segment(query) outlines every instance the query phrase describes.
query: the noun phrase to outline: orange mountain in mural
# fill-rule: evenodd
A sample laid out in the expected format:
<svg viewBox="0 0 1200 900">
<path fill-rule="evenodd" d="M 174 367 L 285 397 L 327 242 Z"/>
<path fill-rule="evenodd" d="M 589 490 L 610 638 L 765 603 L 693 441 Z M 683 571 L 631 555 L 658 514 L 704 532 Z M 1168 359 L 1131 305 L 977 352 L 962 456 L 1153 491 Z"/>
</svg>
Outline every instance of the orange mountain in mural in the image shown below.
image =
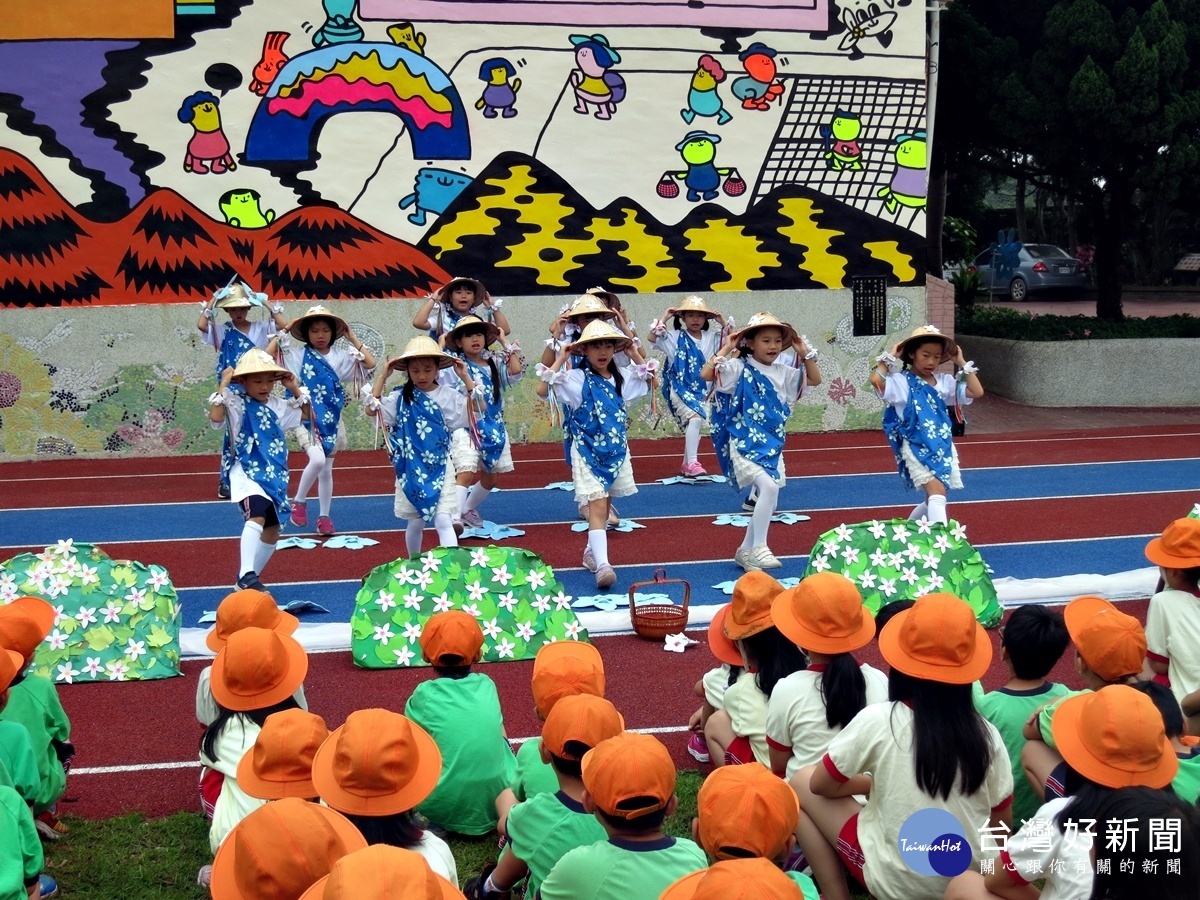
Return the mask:
<svg viewBox="0 0 1200 900">
<path fill-rule="evenodd" d="M 155 190 L 122 219 L 113 223 L 96 223 L 79 214 L 24 156 L 0 147 L 0 306 L 114 305 L 185 302 L 207 298 L 236 273 L 277 300 L 422 297 L 449 279 L 449 275 L 423 252 L 372 227 L 336 207 L 312 206 L 294 209 L 263 229 L 241 230 L 212 219 L 180 195 L 168 189 Z"/>
</svg>

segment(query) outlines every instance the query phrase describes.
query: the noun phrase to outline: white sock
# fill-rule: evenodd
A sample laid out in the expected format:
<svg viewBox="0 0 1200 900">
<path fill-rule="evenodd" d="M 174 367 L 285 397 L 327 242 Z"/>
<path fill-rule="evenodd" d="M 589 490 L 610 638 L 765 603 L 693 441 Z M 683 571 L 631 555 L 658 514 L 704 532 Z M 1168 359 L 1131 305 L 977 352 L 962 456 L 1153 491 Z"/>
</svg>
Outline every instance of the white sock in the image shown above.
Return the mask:
<svg viewBox="0 0 1200 900">
<path fill-rule="evenodd" d="M 603 566 L 610 565 L 608 557 L 607 538 L 606 529 L 602 528 L 588 531 L 588 546 L 592 553 L 597 569 Z"/>
<path fill-rule="evenodd" d="M 926 503 L 928 508 L 927 517 L 931 523 L 948 524 L 946 507 L 948 502 L 944 495 L 930 495 L 927 499 Z"/>
<path fill-rule="evenodd" d="M 410 557 L 420 553 L 422 544 L 423 533 L 425 526 L 424 520 L 420 518 L 406 520 L 405 538 L 407 551 Z"/>
<path fill-rule="evenodd" d="M 297 504 L 302 504 L 306 501 L 308 494 L 322 469 L 325 463 L 326 459 L 323 449 L 319 443 L 309 447 L 306 452 L 309 460 L 302 472 L 296 491 L 295 497 Z"/>
<path fill-rule="evenodd" d="M 261 541 L 263 526 L 253 521 L 248 521 L 244 523 L 240 541 L 240 564 L 239 577 L 251 571 L 256 571 L 256 559 L 258 546 Z"/>
<path fill-rule="evenodd" d="M 693 463 L 697 461 L 698 451 L 701 437 L 702 419 L 695 415 L 687 421 L 684 438 L 685 443 L 684 450 L 684 463 Z"/>
<path fill-rule="evenodd" d="M 924 502 L 913 508 L 907 519 L 915 521 L 923 517 L 927 517 L 928 510 L 927 503 Z"/>
<path fill-rule="evenodd" d="M 276 547 L 276 543 L 269 543 L 260 540 L 256 549 L 254 569 L 261 576 L 267 563 L 275 551 Z"/>
<path fill-rule="evenodd" d="M 751 518 L 751 522 L 747 532 L 752 532 L 750 548 L 767 544 L 767 534 L 771 518 L 775 513 L 778 501 L 779 487 L 768 475 L 761 475 L 754 480 L 758 491 L 758 500 Z"/>
<path fill-rule="evenodd" d="M 482 483 L 475 483 L 471 488 L 464 505 L 462 507 L 463 512 L 473 510 L 479 507 L 489 494 L 492 489 L 483 487 Z"/>
<path fill-rule="evenodd" d="M 436 513 L 433 523 L 438 535 L 440 546 L 449 547 L 453 547 L 458 546 L 457 536 L 452 524 L 452 519 L 450 515 L 445 513 Z M 464 487 L 459 489 L 465 491 Z"/>
<path fill-rule="evenodd" d="M 319 516 L 328 517 L 330 513 L 333 493 L 333 457 L 327 457 L 318 476 Z"/>
</svg>

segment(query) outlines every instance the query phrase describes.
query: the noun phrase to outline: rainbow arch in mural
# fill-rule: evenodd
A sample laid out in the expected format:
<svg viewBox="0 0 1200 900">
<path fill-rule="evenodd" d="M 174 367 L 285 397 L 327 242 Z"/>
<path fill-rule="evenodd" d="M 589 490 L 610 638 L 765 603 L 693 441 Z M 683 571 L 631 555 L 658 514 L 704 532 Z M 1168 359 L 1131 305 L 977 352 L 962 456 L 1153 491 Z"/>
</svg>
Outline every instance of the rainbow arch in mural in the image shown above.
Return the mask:
<svg viewBox="0 0 1200 900">
<path fill-rule="evenodd" d="M 470 136 L 465 108 L 449 75 L 428 58 L 388 42 L 352 42 L 315 49 L 292 57 L 279 73 L 256 110 L 247 135 L 243 161 L 252 164 L 312 161 L 315 157 L 317 139 L 324 122 L 332 116 L 348 112 L 373 111 L 395 114 L 404 122 L 412 144 L 413 156 L 423 159 L 468 159 L 471 153 Z"/>
</svg>

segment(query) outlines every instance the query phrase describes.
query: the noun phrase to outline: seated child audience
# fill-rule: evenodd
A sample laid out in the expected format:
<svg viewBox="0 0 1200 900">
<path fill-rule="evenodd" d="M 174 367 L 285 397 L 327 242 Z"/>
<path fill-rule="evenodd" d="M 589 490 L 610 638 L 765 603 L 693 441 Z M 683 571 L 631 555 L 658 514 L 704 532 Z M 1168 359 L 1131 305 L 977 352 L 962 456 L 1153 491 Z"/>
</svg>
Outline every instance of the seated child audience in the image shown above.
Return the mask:
<svg viewBox="0 0 1200 900">
<path fill-rule="evenodd" d="M 727 859 L 709 868 L 686 876 L 671 884 L 660 896 L 660 900 L 760 900 L 765 897 L 774 900 L 799 900 L 809 897 L 780 870 L 765 859 Z"/>
<path fill-rule="evenodd" d="M 264 800 L 275 800 L 292 797 L 314 801 L 319 796 L 312 779 L 312 764 L 317 751 L 330 734 L 322 717 L 296 707 L 274 713 L 264 723 L 251 749 L 238 764 L 236 779 L 239 786 L 248 796 Z"/>
<path fill-rule="evenodd" d="M 1170 689 L 1156 682 L 1140 681 L 1132 686 L 1148 696 L 1161 714 L 1167 738 L 1179 762 L 1179 769 L 1171 784 L 1172 790 L 1186 802 L 1195 803 L 1200 796 L 1200 742 L 1196 737 L 1187 735 L 1183 714 Z"/>
<path fill-rule="evenodd" d="M 724 708 L 724 695 L 742 673 L 740 654 L 737 664 L 722 660 L 719 665 L 710 670 L 695 683 L 693 690 L 695 695 L 701 699 L 701 705 L 690 717 L 688 725 L 690 733 L 687 749 L 688 753 L 700 763 L 710 763 L 711 757 L 704 734 L 708 720 L 713 713 Z"/>
<path fill-rule="evenodd" d="M 1200 519 L 1182 518 L 1169 524 L 1161 536 L 1150 541 L 1145 550 L 1146 557 L 1159 567 L 1165 588 L 1151 597 L 1145 628 L 1148 666 L 1154 673 L 1166 677 L 1177 700 L 1182 703 L 1188 695 L 1200 690 L 1200 607 L 1196 606 L 1200 593 Z"/>
<path fill-rule="evenodd" d="M 435 789 L 418 808 L 421 813 L 444 830 L 467 835 L 484 835 L 496 827 L 498 820 L 495 799 L 512 781 L 516 763 L 504 730 L 503 717 L 495 684 L 487 675 L 470 671 L 481 656 L 484 635 L 476 618 L 459 609 L 434 614 L 426 623 L 419 640 L 424 659 L 433 666 L 437 678 L 423 682 L 414 689 L 405 706 L 405 716 L 429 732 L 441 753 L 443 771 Z"/>
<path fill-rule="evenodd" d="M 638 900 L 657 897 L 666 887 L 680 877 L 707 866 L 707 861 L 701 848 L 690 840 L 668 837 L 663 830 L 664 819 L 675 812 L 679 799 L 675 796 L 676 770 L 667 748 L 653 736 L 626 731 L 597 745 L 584 756 L 581 768 L 584 790 L 582 798 L 585 811 L 594 814 L 609 836 L 608 840 L 575 849 L 561 858 L 541 885 L 541 900 Z"/>
<path fill-rule="evenodd" d="M 375 845 L 346 855 L 333 864 L 329 874 L 315 883 L 302 895 L 301 900 L 407 900 L 464 900 L 464 896 L 454 883 L 432 870 L 427 861 L 419 854 L 386 845 Z"/>
<path fill-rule="evenodd" d="M 426 731 L 402 715 L 383 709 L 365 709 L 351 713 L 344 725 L 332 732 L 315 756 L 312 769 L 313 781 L 323 802 L 343 814 L 360 830 L 370 845 L 385 844 L 421 854 L 435 872 L 457 884 L 456 863 L 447 843 L 427 829 L 413 810 L 435 789 L 442 771 L 442 759 L 435 741 Z"/>
<path fill-rule="evenodd" d="M 1200 872 L 1200 810 L 1168 792 L 1142 787 L 1132 787 L 1113 791 L 1097 809 L 1096 872 L 1092 884 L 1091 900 L 1144 900 L 1151 895 L 1157 900 L 1194 900 Z M 1125 850 L 1129 842 L 1123 839 L 1129 831 L 1148 836 L 1156 831 L 1171 838 L 1155 842 L 1143 840 Z M 1177 864 L 1177 873 L 1171 870 Z"/>
<path fill-rule="evenodd" d="M 28 730 L 18 722 L 0 720 L 0 784 L 15 789 L 25 802 L 31 808 L 36 801 L 41 785 L 40 777 Z M 8 699 L 8 690 L 13 681 L 20 676 L 25 667 L 25 658 L 16 651 L 0 648 L 0 712 L 4 709 Z"/>
</svg>

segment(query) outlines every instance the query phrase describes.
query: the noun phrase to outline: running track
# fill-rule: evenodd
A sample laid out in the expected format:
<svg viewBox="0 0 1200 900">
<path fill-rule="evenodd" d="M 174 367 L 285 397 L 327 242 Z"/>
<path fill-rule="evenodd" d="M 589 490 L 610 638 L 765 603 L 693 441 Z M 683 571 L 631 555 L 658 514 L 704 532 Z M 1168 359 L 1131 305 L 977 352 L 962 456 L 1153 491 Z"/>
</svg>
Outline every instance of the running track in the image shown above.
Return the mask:
<svg viewBox="0 0 1200 900">
<path fill-rule="evenodd" d="M 1045 578 L 1082 573 L 1111 574 L 1145 567 L 1144 541 L 1200 499 L 1200 427 L 1177 426 L 1146 429 L 971 436 L 958 441 L 966 489 L 951 496 L 951 515 L 961 520 L 998 577 Z M 0 464 L 7 488 L 0 518 L 0 559 L 68 537 L 100 544 L 110 555 L 167 565 L 184 602 L 184 625 L 191 626 L 226 593 L 236 559 L 239 519 L 229 504 L 213 500 L 213 461 L 202 456 L 172 459 L 56 461 Z M 83 816 L 104 816 L 135 808 L 154 815 L 195 808 L 196 748 L 200 730 L 193 718 L 194 677 L 205 661 L 185 661 L 184 678 L 143 683 L 62 686 L 79 753 L 66 796 L 79 798 L 65 810 Z M 690 579 L 697 606 L 726 601 L 712 586 L 741 574 L 729 561 L 742 530 L 710 524 L 718 513 L 739 511 L 739 497 L 725 485 L 657 485 L 678 470 L 678 440 L 634 443 L 639 494 L 620 503 L 622 514 L 648 527 L 628 534 L 614 534 L 609 545 L 624 587 L 665 563 L 671 575 Z M 786 451 L 789 480 L 779 508 L 807 513 L 813 520 L 790 526 L 772 525 L 771 545 L 786 564 L 779 577 L 801 575 L 805 555 L 819 534 L 841 523 L 906 514 L 914 500 L 901 488 L 885 444 L 876 432 L 793 436 Z M 346 621 L 359 580 L 371 567 L 400 556 L 403 538 L 391 513 L 391 471 L 383 452 L 353 452 L 339 457 L 334 514 L 340 532 L 374 537 L 381 544 L 361 550 L 281 550 L 271 562 L 268 580 L 280 601 L 311 597 L 334 612 L 308 621 Z M 690 687 L 712 662 L 704 646 L 664 657 L 660 646 L 624 634 L 595 639 L 605 657 L 611 697 L 634 728 L 659 729 L 681 765 L 689 763 L 680 729 L 696 705 Z M 578 568 L 583 536 L 568 530 L 575 511 L 569 494 L 543 488 L 567 476 L 558 445 L 514 447 L 518 467 L 484 508 L 486 517 L 527 531 L 511 543 L 539 551 L 556 569 L 569 593 L 594 594 L 589 573 Z M 334 727 L 353 709 L 380 704 L 398 709 L 425 671 L 372 671 L 353 668 L 346 652 L 313 654 L 307 686 L 311 706 Z M 499 685 L 510 736 L 521 739 L 538 733 L 528 688 L 530 662 L 495 664 L 487 671 Z M 1128 611 L 1144 617 L 1145 601 L 1132 600 Z M 984 683 L 992 687 L 1001 674 L 997 663 Z M 1059 678 L 1073 684 L 1073 673 L 1062 663 Z M 863 657 L 879 664 L 872 645 Z"/>
</svg>

